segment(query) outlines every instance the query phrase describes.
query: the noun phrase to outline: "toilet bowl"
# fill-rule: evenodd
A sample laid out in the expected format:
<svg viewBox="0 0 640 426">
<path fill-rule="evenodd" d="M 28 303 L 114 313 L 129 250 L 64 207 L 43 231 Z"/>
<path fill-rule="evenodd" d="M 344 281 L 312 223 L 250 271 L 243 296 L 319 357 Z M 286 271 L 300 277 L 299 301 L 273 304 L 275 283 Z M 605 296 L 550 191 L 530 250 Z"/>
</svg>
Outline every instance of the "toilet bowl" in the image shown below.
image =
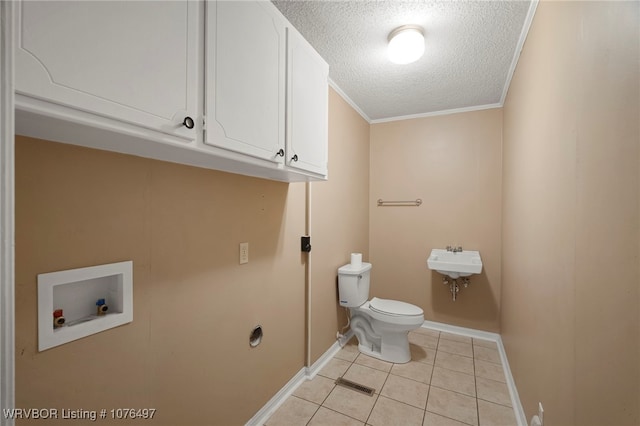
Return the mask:
<svg viewBox="0 0 640 426">
<path fill-rule="evenodd" d="M 349 308 L 351 328 L 358 339 L 358 348 L 361 353 L 389 362 L 398 363 L 407 363 L 411 358 L 408 338 L 408 332 L 421 326 L 424 322 L 424 314 L 422 309 L 414 305 L 396 300 L 373 298 L 368 302 L 369 293 L 371 264 L 363 263 L 359 266 L 348 264 L 338 269 L 340 305 Z"/>
<path fill-rule="evenodd" d="M 351 308 L 351 326 L 358 340 L 360 352 L 392 363 L 405 363 L 411 360 L 410 349 L 408 339 L 408 332 L 420 327 L 424 322 L 423 310 L 416 306 L 395 300 L 381 299 L 375 297 L 359 307 Z"/>
</svg>

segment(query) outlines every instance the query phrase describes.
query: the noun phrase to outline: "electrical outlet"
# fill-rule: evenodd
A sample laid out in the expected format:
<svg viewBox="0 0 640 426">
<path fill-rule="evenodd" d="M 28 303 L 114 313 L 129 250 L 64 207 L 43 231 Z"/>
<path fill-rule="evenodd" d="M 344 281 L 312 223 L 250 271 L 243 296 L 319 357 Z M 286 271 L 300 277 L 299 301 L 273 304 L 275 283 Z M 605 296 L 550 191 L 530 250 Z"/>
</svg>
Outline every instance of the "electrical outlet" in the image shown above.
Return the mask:
<svg viewBox="0 0 640 426">
<path fill-rule="evenodd" d="M 239 250 L 239 263 L 241 264 L 245 264 L 249 262 L 249 243 L 247 242 L 243 242 L 245 243 L 240 243 Z"/>
<path fill-rule="evenodd" d="M 539 420 L 540 422 L 540 426 L 543 426 L 544 424 L 544 420 L 543 416 L 544 410 L 541 402 L 539 402 L 538 413 Z"/>
</svg>

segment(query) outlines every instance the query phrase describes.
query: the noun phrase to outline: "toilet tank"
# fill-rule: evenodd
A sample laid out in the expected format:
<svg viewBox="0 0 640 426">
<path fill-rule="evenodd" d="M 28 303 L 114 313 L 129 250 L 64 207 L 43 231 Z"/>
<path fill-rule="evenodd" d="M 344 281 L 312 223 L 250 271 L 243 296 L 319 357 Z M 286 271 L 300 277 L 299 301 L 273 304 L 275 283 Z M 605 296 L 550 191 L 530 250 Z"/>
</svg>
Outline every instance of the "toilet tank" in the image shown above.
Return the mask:
<svg viewBox="0 0 640 426">
<path fill-rule="evenodd" d="M 338 269 L 339 302 L 340 306 L 347 307 L 356 307 L 360 306 L 367 301 L 369 297 L 371 264 L 362 262 L 361 266 L 355 267 L 350 264 L 344 265 Z"/>
</svg>

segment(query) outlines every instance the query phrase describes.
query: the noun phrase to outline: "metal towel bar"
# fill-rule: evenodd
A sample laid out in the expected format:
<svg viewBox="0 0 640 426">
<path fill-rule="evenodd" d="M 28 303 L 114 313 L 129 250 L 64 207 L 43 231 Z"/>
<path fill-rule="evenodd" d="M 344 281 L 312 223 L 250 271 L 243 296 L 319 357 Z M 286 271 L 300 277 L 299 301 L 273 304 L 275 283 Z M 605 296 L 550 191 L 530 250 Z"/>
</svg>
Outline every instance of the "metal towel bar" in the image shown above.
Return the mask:
<svg viewBox="0 0 640 426">
<path fill-rule="evenodd" d="M 418 207 L 422 204 L 422 200 L 420 199 L 413 200 L 407 201 L 385 201 L 381 199 L 377 199 L 377 205 L 380 206 L 414 206 Z"/>
</svg>

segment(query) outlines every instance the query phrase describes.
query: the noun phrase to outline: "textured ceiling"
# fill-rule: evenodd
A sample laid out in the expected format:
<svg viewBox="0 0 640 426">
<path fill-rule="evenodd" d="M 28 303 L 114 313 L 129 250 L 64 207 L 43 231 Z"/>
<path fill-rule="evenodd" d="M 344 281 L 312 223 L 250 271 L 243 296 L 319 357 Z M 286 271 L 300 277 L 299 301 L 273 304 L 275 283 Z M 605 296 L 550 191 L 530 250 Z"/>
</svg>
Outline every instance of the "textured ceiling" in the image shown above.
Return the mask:
<svg viewBox="0 0 640 426">
<path fill-rule="evenodd" d="M 368 120 L 373 121 L 459 109 L 471 109 L 501 104 L 519 51 L 521 36 L 525 31 L 531 1 L 319 1 L 284 0 L 272 2 L 330 64 L 330 78 Z M 393 64 L 386 58 L 387 36 L 394 28 L 407 24 L 417 24 L 425 29 L 425 55 L 416 62 L 406 65 Z"/>
</svg>

